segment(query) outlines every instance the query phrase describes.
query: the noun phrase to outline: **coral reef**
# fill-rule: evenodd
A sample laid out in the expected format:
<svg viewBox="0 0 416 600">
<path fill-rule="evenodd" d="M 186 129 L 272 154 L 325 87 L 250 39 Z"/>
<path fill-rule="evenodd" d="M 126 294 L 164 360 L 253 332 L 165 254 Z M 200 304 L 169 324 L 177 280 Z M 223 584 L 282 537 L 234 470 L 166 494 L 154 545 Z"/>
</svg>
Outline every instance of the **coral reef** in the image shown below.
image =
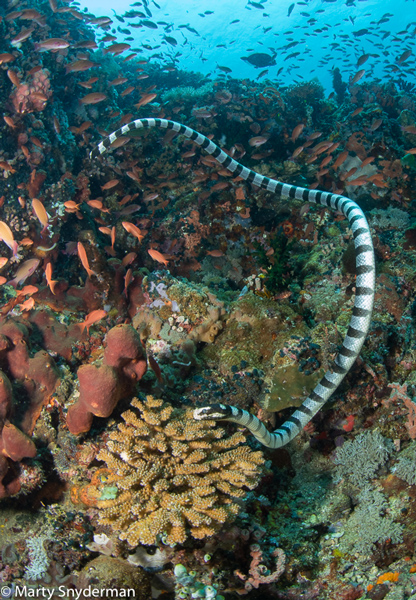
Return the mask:
<svg viewBox="0 0 416 600">
<path fill-rule="evenodd" d="M 87 588 L 135 588 L 136 598 L 277 598 L 281 600 L 374 600 L 411 598 L 416 588 L 416 448 L 416 322 L 415 231 L 416 115 L 413 26 L 376 16 L 378 5 L 368 18 L 348 0 L 349 18 L 330 29 L 329 4 L 298 6 L 281 24 L 264 12 L 251 2 L 245 7 L 264 21 L 258 29 L 265 53 L 284 35 L 276 62 L 258 70 L 238 58 L 238 42 L 229 45 L 226 35 L 215 51 L 202 29 L 218 15 L 203 12 L 179 27 L 173 18 L 163 27 L 157 2 L 145 2 L 121 15 L 97 18 L 76 6 L 52 0 L 11 0 L 0 5 L 2 115 L 0 126 L 0 504 L 0 580 L 57 590 L 62 584 L 72 597 Z M 234 159 L 264 175 L 291 184 L 353 197 L 368 216 L 376 254 L 377 284 L 372 326 L 360 356 L 333 398 L 288 447 L 259 456 L 257 443 L 228 424 L 220 430 L 192 422 L 191 409 L 212 403 L 234 404 L 261 418 L 270 429 L 280 426 L 313 388 L 322 371 L 330 368 L 349 323 L 356 281 L 352 233 L 342 216 L 292 197 L 288 203 L 227 171 L 191 141 L 171 130 L 132 132 L 116 140 L 106 154 L 91 162 L 88 157 L 105 135 L 129 122 L 134 116 L 177 120 L 202 132 Z M 199 45 L 225 56 L 206 75 L 188 70 L 186 51 Z M 150 27 L 161 47 L 112 36 L 140 37 Z M 324 57 L 310 65 L 316 41 Z M 252 70 L 240 79 L 236 63 Z M 292 18 L 307 20 L 293 29 Z"/>
</svg>

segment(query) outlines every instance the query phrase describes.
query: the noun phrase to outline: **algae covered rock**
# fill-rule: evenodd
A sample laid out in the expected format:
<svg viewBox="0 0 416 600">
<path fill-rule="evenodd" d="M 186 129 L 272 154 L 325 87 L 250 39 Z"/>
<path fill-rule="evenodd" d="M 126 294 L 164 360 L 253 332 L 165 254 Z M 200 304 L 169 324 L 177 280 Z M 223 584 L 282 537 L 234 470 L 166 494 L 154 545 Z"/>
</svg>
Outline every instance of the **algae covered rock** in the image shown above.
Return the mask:
<svg viewBox="0 0 416 600">
<path fill-rule="evenodd" d="M 134 589 L 135 594 L 134 596 L 136 600 L 148 600 L 151 596 L 151 586 L 149 574 L 141 568 L 121 559 L 103 555 L 101 555 L 86 564 L 79 577 L 78 583 L 78 587 L 81 585 L 85 586 L 92 585 L 95 589 L 106 590 L 110 589 L 121 591 Z"/>
<path fill-rule="evenodd" d="M 285 341 L 291 334 L 306 335 L 309 329 L 288 303 L 283 302 L 278 304 L 273 300 L 259 297 L 250 291 L 230 305 L 230 315 L 223 330 L 216 340 L 214 345 L 208 346 L 201 352 L 204 358 L 218 363 L 220 371 L 224 374 L 231 372 L 231 367 L 245 361 L 252 367 L 266 370 L 277 349 L 283 346 Z"/>
</svg>

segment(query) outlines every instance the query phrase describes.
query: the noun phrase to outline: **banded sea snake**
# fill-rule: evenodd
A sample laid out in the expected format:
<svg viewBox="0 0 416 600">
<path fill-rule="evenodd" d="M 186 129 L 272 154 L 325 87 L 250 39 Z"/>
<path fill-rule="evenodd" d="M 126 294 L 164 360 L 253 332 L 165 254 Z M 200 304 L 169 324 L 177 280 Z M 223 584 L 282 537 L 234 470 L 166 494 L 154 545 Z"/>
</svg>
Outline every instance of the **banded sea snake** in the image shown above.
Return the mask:
<svg viewBox="0 0 416 600">
<path fill-rule="evenodd" d="M 205 136 L 182 124 L 164 119 L 145 118 L 132 121 L 112 133 L 99 144 L 90 154 L 92 159 L 106 152 L 115 140 L 135 129 L 156 127 L 172 130 L 187 137 L 200 146 L 233 174 L 259 187 L 275 193 L 282 199 L 296 199 L 318 204 L 340 211 L 348 218 L 354 239 L 356 271 L 356 287 L 354 305 L 347 333 L 332 368 L 328 370 L 301 406 L 277 429 L 271 433 L 259 419 L 246 411 L 232 406 L 216 404 L 195 409 L 194 418 L 198 420 L 207 419 L 232 421 L 247 428 L 263 445 L 273 448 L 279 448 L 291 441 L 308 423 L 327 401 L 343 380 L 355 361 L 360 352 L 369 328 L 374 300 L 375 278 L 375 264 L 373 244 L 368 223 L 360 207 L 352 200 L 344 196 L 316 190 L 311 190 L 283 183 L 261 175 L 241 165 Z"/>
</svg>

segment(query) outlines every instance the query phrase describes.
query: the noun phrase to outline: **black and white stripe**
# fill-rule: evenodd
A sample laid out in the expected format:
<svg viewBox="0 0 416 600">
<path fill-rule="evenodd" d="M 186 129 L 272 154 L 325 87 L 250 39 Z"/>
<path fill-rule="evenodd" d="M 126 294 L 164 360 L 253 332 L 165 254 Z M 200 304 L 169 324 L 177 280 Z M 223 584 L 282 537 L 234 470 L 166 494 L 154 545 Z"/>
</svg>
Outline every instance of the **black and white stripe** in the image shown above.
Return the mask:
<svg viewBox="0 0 416 600">
<path fill-rule="evenodd" d="M 297 199 L 315 203 L 341 212 L 348 218 L 354 240 L 357 278 L 355 301 L 348 330 L 332 369 L 328 370 L 305 401 L 288 420 L 272 433 L 268 431 L 261 421 L 249 413 L 236 407 L 216 404 L 196 409 L 193 414 L 195 419 L 229 420 L 244 426 L 264 445 L 273 448 L 278 448 L 288 443 L 300 432 L 320 409 L 338 387 L 353 364 L 360 352 L 369 328 L 374 300 L 375 278 L 375 263 L 373 246 L 368 223 L 360 207 L 352 200 L 343 196 L 315 190 L 311 190 L 283 183 L 261 175 L 243 166 L 229 156 L 219 147 L 205 136 L 182 124 L 169 120 L 148 118 L 136 120 L 123 126 L 101 142 L 96 149 L 91 152 L 91 158 L 95 158 L 108 150 L 116 139 L 134 129 L 156 127 L 173 130 L 186 136 L 204 149 L 232 173 L 257 186 L 276 193 L 281 198 Z"/>
</svg>

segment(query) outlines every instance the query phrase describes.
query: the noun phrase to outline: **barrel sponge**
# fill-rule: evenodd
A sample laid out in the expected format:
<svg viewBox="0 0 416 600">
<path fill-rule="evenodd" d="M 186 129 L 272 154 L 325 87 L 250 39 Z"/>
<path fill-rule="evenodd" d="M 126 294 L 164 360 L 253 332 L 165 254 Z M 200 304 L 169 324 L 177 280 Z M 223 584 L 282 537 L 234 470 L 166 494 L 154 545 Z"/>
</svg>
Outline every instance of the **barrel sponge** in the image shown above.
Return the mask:
<svg viewBox="0 0 416 600">
<path fill-rule="evenodd" d="M 97 367 L 93 365 L 83 365 L 78 370 L 78 376 L 80 387 L 80 396 L 79 400 L 84 406 L 88 410 L 96 416 L 103 417 L 109 417 L 119 400 L 118 383 L 118 379 L 116 371 L 111 367 L 104 365 Z"/>
<path fill-rule="evenodd" d="M 145 352 L 138 333 L 132 326 L 123 324 L 112 328 L 106 336 L 103 363 L 97 367 L 93 365 L 82 365 L 77 372 L 79 381 L 80 395 L 76 403 L 69 408 L 67 416 L 67 425 L 71 433 L 77 435 L 90 430 L 93 415 L 101 417 L 109 417 L 118 401 L 129 396 L 134 389 L 136 382 L 140 380 L 146 372 L 147 364 Z"/>
<path fill-rule="evenodd" d="M 77 402 L 68 408 L 66 419 L 66 423 L 69 430 L 72 434 L 77 435 L 84 433 L 90 430 L 93 420 L 93 414 L 85 409 L 82 403 Z"/>
<path fill-rule="evenodd" d="M 2 432 L 2 441 L 3 449 L 2 451 L 4 455 L 10 458 L 14 461 L 19 461 L 25 458 L 33 458 L 36 454 L 36 447 L 32 440 L 24 433 L 14 425 L 8 422 L 4 426 Z"/>
<path fill-rule="evenodd" d="M 29 349 L 26 341 L 29 339 L 29 330 L 24 324 L 10 320 L 3 323 L 0 327 L 0 333 L 9 340 L 9 346 L 7 350 L 7 356 L 8 370 L 13 378 L 23 379 L 28 368 L 29 354 Z"/>
<path fill-rule="evenodd" d="M 29 360 L 28 370 L 26 374 L 26 378 L 29 377 L 39 385 L 44 387 L 47 394 L 52 394 L 54 391 L 59 380 L 59 372 L 53 359 L 46 351 L 40 350 Z"/>
<path fill-rule="evenodd" d="M 12 387 L 10 382 L 7 376 L 0 370 L 0 420 L 3 421 L 10 417 L 12 406 Z"/>
<path fill-rule="evenodd" d="M 106 365 L 96 366 L 87 364 L 80 367 L 77 372 L 80 389 L 80 396 L 76 403 L 69 408 L 66 421 L 70 432 L 77 435 L 90 430 L 93 415 L 101 417 L 109 417 L 120 398 L 119 381 L 116 370 Z"/>
<path fill-rule="evenodd" d="M 109 366 L 119 369 L 124 367 L 132 361 L 138 361 L 142 360 L 146 362 L 144 351 L 138 332 L 130 325 L 122 324 L 114 327 L 109 331 L 106 337 L 106 346 L 104 354 L 104 363 Z"/>
</svg>

